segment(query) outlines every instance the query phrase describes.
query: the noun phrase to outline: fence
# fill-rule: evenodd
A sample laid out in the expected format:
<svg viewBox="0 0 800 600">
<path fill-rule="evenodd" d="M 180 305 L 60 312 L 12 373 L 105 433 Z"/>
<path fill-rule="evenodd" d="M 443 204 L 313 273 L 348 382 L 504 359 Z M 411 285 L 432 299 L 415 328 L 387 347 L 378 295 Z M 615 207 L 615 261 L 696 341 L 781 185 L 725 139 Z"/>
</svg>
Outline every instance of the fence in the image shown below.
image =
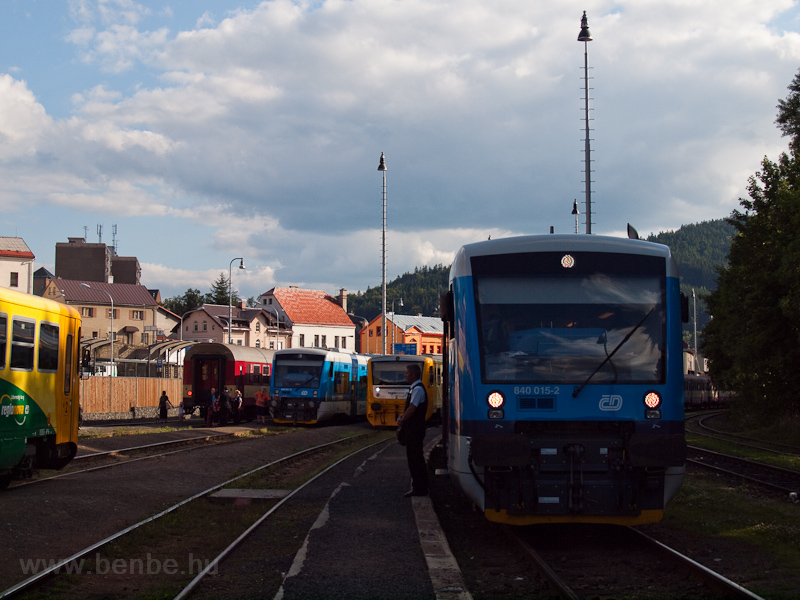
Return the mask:
<svg viewBox="0 0 800 600">
<path fill-rule="evenodd" d="M 166 391 L 172 405 L 176 407 L 182 398 L 182 381 L 178 379 L 133 377 L 92 377 L 81 378 L 81 402 L 84 415 L 95 413 L 130 413 L 132 408 L 154 408 L 158 406 L 158 402 L 162 391 Z"/>
</svg>

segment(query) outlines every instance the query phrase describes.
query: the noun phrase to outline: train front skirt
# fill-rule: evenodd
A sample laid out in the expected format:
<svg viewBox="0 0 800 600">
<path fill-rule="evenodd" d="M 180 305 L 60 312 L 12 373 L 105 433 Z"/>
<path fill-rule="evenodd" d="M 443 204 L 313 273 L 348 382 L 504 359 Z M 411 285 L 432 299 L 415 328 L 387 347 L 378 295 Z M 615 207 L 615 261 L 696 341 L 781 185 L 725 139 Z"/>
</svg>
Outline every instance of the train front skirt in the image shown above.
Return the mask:
<svg viewBox="0 0 800 600">
<path fill-rule="evenodd" d="M 684 475 L 685 445 L 682 436 L 666 434 L 647 444 L 646 448 L 658 448 L 658 456 L 648 457 L 642 445 L 631 439 L 625 440 L 608 432 L 585 433 L 571 438 L 561 435 L 476 435 L 468 440 L 469 453 L 455 470 L 451 468 L 451 474 L 484 511 L 488 520 L 517 525 L 565 522 L 606 523 L 632 525 L 660 521 L 664 507 L 680 487 Z"/>
</svg>

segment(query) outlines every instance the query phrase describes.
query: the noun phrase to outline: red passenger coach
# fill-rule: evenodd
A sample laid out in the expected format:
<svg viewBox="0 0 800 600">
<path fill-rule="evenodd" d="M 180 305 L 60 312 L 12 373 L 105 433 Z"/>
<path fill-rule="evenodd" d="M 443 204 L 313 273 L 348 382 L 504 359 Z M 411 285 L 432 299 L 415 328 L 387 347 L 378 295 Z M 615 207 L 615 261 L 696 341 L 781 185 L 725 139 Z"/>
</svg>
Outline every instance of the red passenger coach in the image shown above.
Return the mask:
<svg viewBox="0 0 800 600">
<path fill-rule="evenodd" d="M 233 393 L 233 389 L 239 389 L 243 396 L 243 408 L 245 420 L 252 420 L 255 415 L 255 395 L 263 386 L 269 392 L 272 357 L 275 351 L 242 346 L 216 343 L 198 343 L 190 347 L 186 353 L 184 363 L 183 399 L 185 413 L 190 414 L 198 405 L 203 415 L 213 387 L 219 393 L 225 386 Z"/>
</svg>

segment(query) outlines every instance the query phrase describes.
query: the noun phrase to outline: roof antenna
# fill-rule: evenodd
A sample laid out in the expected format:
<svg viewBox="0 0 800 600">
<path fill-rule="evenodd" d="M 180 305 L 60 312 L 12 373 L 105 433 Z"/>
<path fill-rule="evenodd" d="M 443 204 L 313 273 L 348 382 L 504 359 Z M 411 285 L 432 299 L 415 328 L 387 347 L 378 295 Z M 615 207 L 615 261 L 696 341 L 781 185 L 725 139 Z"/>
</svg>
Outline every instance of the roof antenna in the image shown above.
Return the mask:
<svg viewBox="0 0 800 600">
<path fill-rule="evenodd" d="M 627 234 L 629 239 L 641 239 L 636 229 L 629 223 L 627 225 Z"/>
</svg>

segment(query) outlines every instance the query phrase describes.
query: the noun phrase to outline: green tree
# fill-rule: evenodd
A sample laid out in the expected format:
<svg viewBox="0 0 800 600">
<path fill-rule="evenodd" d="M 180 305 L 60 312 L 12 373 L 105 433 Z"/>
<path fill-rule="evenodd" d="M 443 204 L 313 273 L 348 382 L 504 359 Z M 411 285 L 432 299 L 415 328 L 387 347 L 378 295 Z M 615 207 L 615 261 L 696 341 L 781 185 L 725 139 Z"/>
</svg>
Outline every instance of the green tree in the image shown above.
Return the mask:
<svg viewBox="0 0 800 600">
<path fill-rule="evenodd" d="M 183 295 L 170 298 L 163 301 L 162 305 L 169 310 L 181 316 L 203 304 L 204 298 L 199 289 L 188 288 Z"/>
<path fill-rule="evenodd" d="M 779 102 L 777 123 L 785 136 L 790 136 L 789 153 L 783 153 L 775 163 L 765 157 L 760 171 L 750 178 L 748 187 L 749 199 L 740 199 L 741 210 L 734 210 L 728 221 L 737 229 L 728 254 L 728 266 L 720 269 L 717 290 L 708 295 L 707 304 L 713 319 L 705 328 L 702 347 L 710 362 L 711 375 L 718 385 L 736 391 L 752 416 L 770 419 L 782 416 L 798 416 L 800 401 L 797 392 L 800 381 L 800 281 L 800 128 L 800 72 L 789 87 L 789 98 Z"/>
<path fill-rule="evenodd" d="M 223 305 L 227 306 L 229 302 L 229 283 L 228 279 L 224 273 L 220 273 L 220 275 L 213 285 L 210 292 L 205 295 L 205 303 L 210 304 Z M 237 291 L 232 289 L 232 304 L 235 305 L 240 302 Z"/>
</svg>

